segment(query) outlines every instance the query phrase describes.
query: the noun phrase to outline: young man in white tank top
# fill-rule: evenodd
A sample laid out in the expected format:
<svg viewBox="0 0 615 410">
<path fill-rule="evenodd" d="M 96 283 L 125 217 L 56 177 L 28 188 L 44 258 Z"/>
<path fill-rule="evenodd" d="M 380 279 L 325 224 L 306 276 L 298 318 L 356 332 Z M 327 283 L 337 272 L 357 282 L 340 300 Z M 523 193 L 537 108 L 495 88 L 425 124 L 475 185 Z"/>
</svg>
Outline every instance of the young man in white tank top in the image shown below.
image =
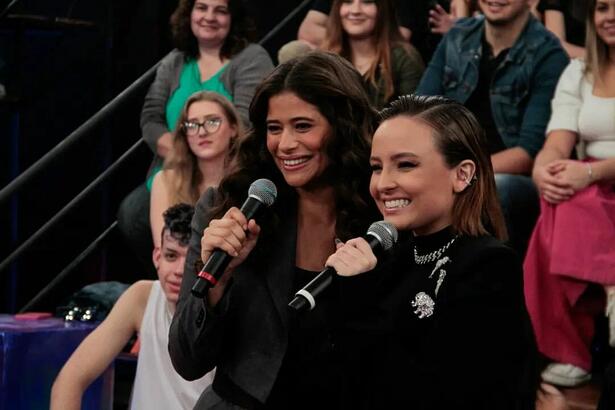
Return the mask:
<svg viewBox="0 0 615 410">
<path fill-rule="evenodd" d="M 159 277 L 158 281 L 138 281 L 125 291 L 104 321 L 82 342 L 63 367 L 54 383 L 51 394 L 51 409 L 63 410 L 80 409 L 82 396 L 87 387 L 103 372 L 120 352 L 135 332 L 140 335 L 140 349 L 130 409 L 192 409 L 200 394 L 213 381 L 213 371 L 195 381 L 187 382 L 173 369 L 167 349 L 169 328 L 179 293 L 190 234 L 190 224 L 194 208 L 181 203 L 170 208 L 164 214 L 165 225 L 162 232 L 161 248 L 154 248 L 153 259 Z"/>
</svg>

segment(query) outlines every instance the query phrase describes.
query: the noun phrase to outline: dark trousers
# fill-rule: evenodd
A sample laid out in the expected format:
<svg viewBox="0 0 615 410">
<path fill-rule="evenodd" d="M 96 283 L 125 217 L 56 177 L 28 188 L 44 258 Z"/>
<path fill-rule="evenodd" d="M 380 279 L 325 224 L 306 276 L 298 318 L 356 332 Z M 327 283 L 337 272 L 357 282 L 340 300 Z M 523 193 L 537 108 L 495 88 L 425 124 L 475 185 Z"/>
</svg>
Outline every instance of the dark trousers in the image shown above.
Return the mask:
<svg viewBox="0 0 615 410">
<path fill-rule="evenodd" d="M 149 217 L 150 199 L 150 193 L 147 189 L 146 185 L 142 184 L 126 196 L 119 207 L 118 214 L 118 228 L 124 240 L 135 255 L 149 276 L 156 278 L 157 274 L 152 262 L 153 242 Z"/>
<path fill-rule="evenodd" d="M 540 211 L 539 199 L 537 190 L 531 178 L 523 175 L 503 174 L 496 174 L 495 179 L 498 197 L 502 208 L 509 236 L 509 245 L 518 252 L 519 256 L 523 259 L 533 229 Z"/>
</svg>

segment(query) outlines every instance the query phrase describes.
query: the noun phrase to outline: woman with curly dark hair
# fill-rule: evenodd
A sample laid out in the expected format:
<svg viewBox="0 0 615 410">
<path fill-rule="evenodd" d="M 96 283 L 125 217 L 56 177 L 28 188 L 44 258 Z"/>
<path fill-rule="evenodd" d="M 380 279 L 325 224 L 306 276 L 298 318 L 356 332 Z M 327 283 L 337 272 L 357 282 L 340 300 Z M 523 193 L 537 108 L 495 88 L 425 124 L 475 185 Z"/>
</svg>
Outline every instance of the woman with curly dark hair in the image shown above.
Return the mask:
<svg viewBox="0 0 615 410">
<path fill-rule="evenodd" d="M 287 305 L 293 294 L 322 270 L 327 257 L 335 251 L 336 238 L 344 240 L 363 233 L 378 214 L 368 195 L 370 138 L 374 116 L 361 83 L 361 77 L 345 59 L 329 53 L 315 52 L 280 65 L 258 88 L 250 108 L 250 117 L 255 130 L 240 143 L 229 173 L 222 181 L 218 191 L 210 190 L 199 200 L 193 224 L 193 233 L 178 308 L 170 331 L 169 348 L 175 368 L 185 379 L 194 379 L 216 367 L 216 378 L 212 387 L 205 391 L 196 408 L 265 408 L 269 409 L 325 408 L 339 401 L 339 364 L 334 355 L 336 292 L 325 293 L 315 309 L 301 316 L 292 314 Z M 202 301 L 189 295 L 196 275 L 195 262 L 207 260 L 215 248 L 234 256 L 225 274 Z M 247 220 L 237 207 L 244 201 L 248 187 L 257 178 L 268 178 L 277 185 L 278 200 L 258 221 Z"/>
</svg>

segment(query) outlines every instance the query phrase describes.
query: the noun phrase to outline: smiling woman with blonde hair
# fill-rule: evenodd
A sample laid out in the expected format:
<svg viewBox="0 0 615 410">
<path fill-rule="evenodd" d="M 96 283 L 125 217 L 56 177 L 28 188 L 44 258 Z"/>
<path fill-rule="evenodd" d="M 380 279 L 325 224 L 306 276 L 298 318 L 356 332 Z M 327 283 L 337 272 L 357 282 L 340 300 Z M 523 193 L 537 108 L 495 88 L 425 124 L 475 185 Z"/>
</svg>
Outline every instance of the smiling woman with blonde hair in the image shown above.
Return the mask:
<svg viewBox="0 0 615 410">
<path fill-rule="evenodd" d="M 615 248 L 614 244 L 615 208 L 615 0 L 590 0 L 586 23 L 586 54 L 584 60 L 572 60 L 561 76 L 552 103 L 552 115 L 546 132 L 547 138 L 544 146 L 535 159 L 532 177 L 541 195 L 541 213 L 533 232 L 524 263 L 526 299 L 540 350 L 551 362 L 541 376 L 546 382 L 561 386 L 574 386 L 590 381 L 592 360 L 590 345 L 595 330 L 595 317 L 606 307 L 610 325 L 610 344 L 615 347 Z M 570 159 L 578 142 L 584 143 L 579 151 L 585 160 Z"/>
</svg>

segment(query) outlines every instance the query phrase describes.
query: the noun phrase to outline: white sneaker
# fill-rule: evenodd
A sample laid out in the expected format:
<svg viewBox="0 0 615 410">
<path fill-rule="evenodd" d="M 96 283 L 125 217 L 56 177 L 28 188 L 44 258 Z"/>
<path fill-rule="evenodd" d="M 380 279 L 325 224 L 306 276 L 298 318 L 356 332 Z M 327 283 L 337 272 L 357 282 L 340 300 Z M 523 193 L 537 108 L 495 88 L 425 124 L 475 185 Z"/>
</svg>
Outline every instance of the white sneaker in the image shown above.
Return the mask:
<svg viewBox="0 0 615 410">
<path fill-rule="evenodd" d="M 553 363 L 548 365 L 541 375 L 542 379 L 546 382 L 557 386 L 568 387 L 574 387 L 589 381 L 591 378 L 591 374 L 583 369 L 571 364 Z"/>
<path fill-rule="evenodd" d="M 608 319 L 609 327 L 609 344 L 611 347 L 615 347 L 615 291 L 609 290 L 607 293 L 607 301 L 605 313 Z"/>
</svg>

